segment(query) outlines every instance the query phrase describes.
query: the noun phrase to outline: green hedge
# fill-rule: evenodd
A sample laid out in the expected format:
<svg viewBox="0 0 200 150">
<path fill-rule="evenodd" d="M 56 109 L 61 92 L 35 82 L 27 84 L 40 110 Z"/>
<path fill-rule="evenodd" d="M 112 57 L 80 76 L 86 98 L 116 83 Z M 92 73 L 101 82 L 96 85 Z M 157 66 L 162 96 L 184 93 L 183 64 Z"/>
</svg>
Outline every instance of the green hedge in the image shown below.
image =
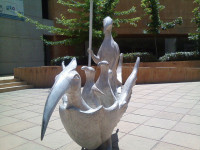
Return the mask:
<svg viewBox="0 0 200 150">
<path fill-rule="evenodd" d="M 51 60 L 51 65 L 60 66 L 61 66 L 61 64 L 64 60 L 66 66 L 67 65 L 72 61 L 70 60 L 75 57 L 76 57 L 77 63 L 79 65 L 87 65 L 88 61 L 88 57 L 86 56 L 65 56 L 63 57 L 59 57 L 55 59 Z"/>
<path fill-rule="evenodd" d="M 141 62 L 153 62 L 157 61 L 156 57 L 151 54 L 147 52 L 135 52 L 137 53 L 132 53 L 124 54 L 123 64 L 124 63 L 135 63 L 135 62 L 138 56 L 139 57 L 140 57 Z M 65 65 L 68 65 L 73 57 L 76 57 L 78 65 L 87 65 L 88 61 L 88 57 L 86 56 L 67 56 L 63 57 L 59 57 L 55 59 L 51 60 L 51 65 L 53 65 L 60 66 L 63 61 L 65 62 Z"/>
<path fill-rule="evenodd" d="M 193 52 L 182 52 L 168 53 L 163 56 L 159 58 L 159 61 L 163 62 L 168 61 L 180 61 L 195 60 L 200 60 L 200 53 L 195 51 Z"/>
<path fill-rule="evenodd" d="M 140 61 L 143 62 L 156 62 L 157 60 L 157 58 L 151 54 L 147 52 L 136 52 L 134 53 L 130 53 L 124 54 L 124 58 L 123 63 L 135 63 L 135 62 L 138 56 L 139 58 L 140 56 Z"/>
<path fill-rule="evenodd" d="M 195 51 L 193 52 L 184 52 L 168 53 L 163 56 L 159 58 L 159 60 L 154 56 L 151 54 L 147 52 L 140 52 L 130 53 L 124 54 L 123 64 L 124 63 L 135 63 L 137 57 L 140 57 L 140 61 L 143 62 L 154 62 L 159 61 L 163 62 L 168 61 L 179 61 L 196 60 L 200 60 L 200 53 Z M 51 60 L 51 65 L 56 65 L 60 66 L 63 60 L 65 63 L 65 65 L 68 65 L 72 58 L 75 57 L 76 57 L 78 65 L 87 65 L 88 63 L 88 57 L 86 56 L 64 56 L 66 57 L 61 57 Z"/>
</svg>

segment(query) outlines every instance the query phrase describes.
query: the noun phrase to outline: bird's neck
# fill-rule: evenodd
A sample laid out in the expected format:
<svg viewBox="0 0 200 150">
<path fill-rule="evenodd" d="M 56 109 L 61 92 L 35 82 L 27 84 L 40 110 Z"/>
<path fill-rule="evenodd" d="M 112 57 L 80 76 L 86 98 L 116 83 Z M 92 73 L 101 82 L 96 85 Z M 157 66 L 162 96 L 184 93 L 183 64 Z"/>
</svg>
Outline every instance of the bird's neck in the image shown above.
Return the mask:
<svg viewBox="0 0 200 150">
<path fill-rule="evenodd" d="M 104 40 L 111 39 L 113 39 L 111 32 L 105 32 L 105 35 Z"/>
<path fill-rule="evenodd" d="M 89 84 L 93 84 L 94 82 L 95 74 L 88 72 L 86 74 L 86 83 Z"/>
<path fill-rule="evenodd" d="M 68 104 L 67 104 L 69 109 L 69 107 L 74 107 L 78 108 L 82 110 L 86 110 L 88 109 L 84 106 L 83 102 L 84 103 L 82 98 L 81 95 L 81 90 L 79 90 L 69 93 L 67 93 L 68 100 Z"/>
<path fill-rule="evenodd" d="M 108 68 L 102 67 L 101 66 L 101 71 L 100 76 L 98 82 L 101 84 L 107 84 L 108 78 Z"/>
</svg>

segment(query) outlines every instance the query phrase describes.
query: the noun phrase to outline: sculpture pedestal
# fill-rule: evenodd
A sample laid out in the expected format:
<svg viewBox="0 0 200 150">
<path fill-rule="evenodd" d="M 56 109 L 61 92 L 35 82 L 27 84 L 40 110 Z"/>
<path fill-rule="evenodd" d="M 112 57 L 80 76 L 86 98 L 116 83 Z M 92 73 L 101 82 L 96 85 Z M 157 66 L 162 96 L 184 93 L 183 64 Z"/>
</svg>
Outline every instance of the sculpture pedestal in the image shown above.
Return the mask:
<svg viewBox="0 0 200 150">
<path fill-rule="evenodd" d="M 112 140 L 110 137 L 109 139 L 96 149 L 93 150 L 113 150 L 112 145 Z M 89 149 L 82 148 L 82 150 L 87 150 Z"/>
<path fill-rule="evenodd" d="M 117 128 L 116 133 L 112 134 L 111 138 L 109 139 L 105 142 L 99 147 L 96 149 L 94 150 L 119 150 L 118 142 L 119 142 L 118 136 L 119 128 L 118 130 Z M 80 150 L 89 150 L 84 148 L 83 148 Z"/>
</svg>

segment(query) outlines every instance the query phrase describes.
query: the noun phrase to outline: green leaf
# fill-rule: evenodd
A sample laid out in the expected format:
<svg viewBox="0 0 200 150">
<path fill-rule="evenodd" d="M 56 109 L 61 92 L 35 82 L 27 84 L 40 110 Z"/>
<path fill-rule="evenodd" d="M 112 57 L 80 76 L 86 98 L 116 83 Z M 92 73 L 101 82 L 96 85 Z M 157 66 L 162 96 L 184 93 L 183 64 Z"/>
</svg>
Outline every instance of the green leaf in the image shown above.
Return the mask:
<svg viewBox="0 0 200 150">
<path fill-rule="evenodd" d="M 62 28 L 51 26 L 45 25 L 39 22 L 28 17 L 21 15 L 23 14 L 19 14 L 17 15 L 23 18 L 28 22 L 35 25 L 36 29 L 47 30 L 47 31 L 56 35 L 62 35 L 67 37 L 67 39 L 60 41 L 49 41 L 45 39 L 43 39 L 46 44 L 53 45 L 57 45 L 61 44 L 68 45 L 74 45 L 82 43 L 88 40 L 89 32 L 89 16 L 90 4 L 90 0 L 57 0 L 57 3 L 62 5 L 66 7 L 67 15 L 62 14 L 58 17 L 55 19 L 57 24 L 63 25 L 62 26 Z M 130 24 L 136 26 L 138 21 L 140 20 L 140 17 L 133 18 L 128 16 L 129 14 L 133 14 L 136 10 L 134 6 L 127 10 L 119 11 L 115 10 L 118 4 L 119 4 L 119 0 L 94 0 L 93 11 L 93 42 L 96 47 L 98 47 L 100 43 L 101 43 L 104 36 L 104 35 L 102 31 L 103 23 L 102 23 L 104 18 L 108 16 L 109 16 L 113 19 L 115 28 L 120 27 L 121 23 Z M 127 15 L 126 19 L 117 18 L 115 17 L 120 16 L 122 15 Z M 71 14 L 76 17 L 69 19 L 68 18 L 67 14 L 68 16 L 69 15 Z M 113 36 L 117 36 L 115 32 L 113 32 Z"/>
</svg>

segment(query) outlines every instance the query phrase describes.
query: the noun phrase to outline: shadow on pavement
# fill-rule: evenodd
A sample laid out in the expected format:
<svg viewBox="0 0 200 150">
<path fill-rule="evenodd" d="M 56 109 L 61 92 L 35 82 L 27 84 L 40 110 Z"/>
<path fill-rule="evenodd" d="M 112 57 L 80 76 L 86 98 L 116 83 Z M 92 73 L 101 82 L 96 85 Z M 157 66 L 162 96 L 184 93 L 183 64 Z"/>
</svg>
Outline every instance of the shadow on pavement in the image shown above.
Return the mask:
<svg viewBox="0 0 200 150">
<path fill-rule="evenodd" d="M 112 134 L 111 139 L 112 137 L 112 150 L 119 150 L 119 145 L 118 144 L 119 140 L 118 136 L 119 128 L 118 130 L 117 128 L 116 133 Z M 100 147 L 94 150 L 111 150 L 109 149 L 104 149 L 106 148 L 102 149 L 102 147 Z M 80 150 L 89 150 L 84 148 L 83 148 Z"/>
</svg>

